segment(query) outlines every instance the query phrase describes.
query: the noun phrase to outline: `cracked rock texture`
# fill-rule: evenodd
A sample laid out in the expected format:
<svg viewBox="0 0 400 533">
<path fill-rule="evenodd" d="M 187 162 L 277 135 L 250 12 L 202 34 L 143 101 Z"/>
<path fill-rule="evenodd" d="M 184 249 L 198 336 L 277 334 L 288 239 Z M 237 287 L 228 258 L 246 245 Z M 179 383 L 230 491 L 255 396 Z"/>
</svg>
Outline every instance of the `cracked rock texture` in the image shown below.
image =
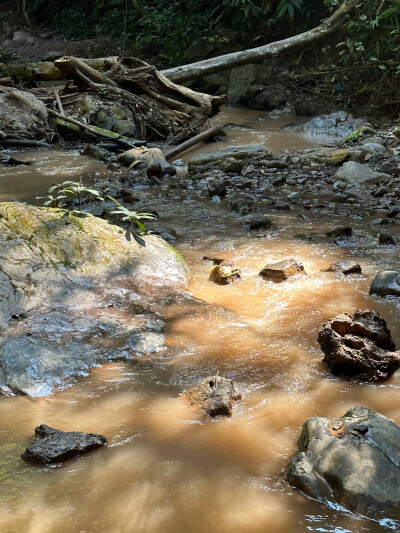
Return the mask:
<svg viewBox="0 0 400 533">
<path fill-rule="evenodd" d="M 332 373 L 339 376 L 369 381 L 379 381 L 387 379 L 400 367 L 400 351 L 395 351 L 395 346 L 385 321 L 376 311 L 356 311 L 353 317 L 345 313 L 334 318 L 324 324 L 318 335 L 318 341 L 325 356 L 324 360 Z"/>
</svg>

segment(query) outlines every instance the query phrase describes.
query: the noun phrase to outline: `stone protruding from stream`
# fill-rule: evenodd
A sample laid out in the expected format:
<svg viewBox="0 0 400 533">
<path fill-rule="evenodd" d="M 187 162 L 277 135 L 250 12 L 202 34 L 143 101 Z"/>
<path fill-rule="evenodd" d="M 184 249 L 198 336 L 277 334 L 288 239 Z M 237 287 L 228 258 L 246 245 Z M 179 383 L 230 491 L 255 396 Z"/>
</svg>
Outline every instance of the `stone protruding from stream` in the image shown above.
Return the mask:
<svg viewBox="0 0 400 533">
<path fill-rule="evenodd" d="M 354 512 L 376 519 L 390 518 L 396 520 L 400 520 L 400 428 L 393 421 L 378 413 L 364 407 L 358 406 L 347 411 L 343 417 L 338 419 L 318 417 L 309 418 L 304 425 L 297 446 L 297 450 L 290 462 L 286 475 L 289 484 L 298 489 L 307 496 L 329 504 L 338 504 Z"/>
<path fill-rule="evenodd" d="M 400 351 L 395 351 L 395 345 L 385 321 L 376 311 L 356 311 L 353 317 L 345 313 L 330 320 L 324 324 L 318 335 L 318 341 L 325 356 L 324 360 L 332 374 L 347 378 L 353 378 L 368 381 L 382 381 L 388 379 L 400 366 Z"/>
<path fill-rule="evenodd" d="M 400 296 L 400 271 L 396 271 L 386 270 L 378 273 L 373 280 L 370 289 L 370 295 L 387 296 Z"/>
<path fill-rule="evenodd" d="M 289 278 L 298 274 L 305 274 L 304 266 L 301 262 L 296 260 L 292 258 L 290 259 L 271 264 L 267 264 L 261 271 L 259 274 L 261 276 L 268 281 L 272 281 L 276 283 L 279 283 Z"/>
<path fill-rule="evenodd" d="M 360 264 L 354 261 L 350 260 L 339 260 L 333 263 L 324 271 L 329 272 L 340 272 L 346 275 L 357 273 L 361 273 L 362 270 Z"/>
<path fill-rule="evenodd" d="M 182 397 L 192 405 L 196 405 L 212 417 L 219 416 L 231 416 L 234 404 L 241 399 L 241 395 L 237 390 L 235 385 L 232 380 L 222 377 L 216 375 L 205 378 L 201 383 L 185 392 Z"/>
<path fill-rule="evenodd" d="M 81 432 L 65 432 L 52 428 L 47 425 L 43 424 L 35 428 L 36 441 L 27 448 L 21 457 L 26 461 L 44 464 L 55 463 L 61 463 L 67 459 L 106 445 L 106 439 L 103 435 Z"/>
<path fill-rule="evenodd" d="M 192 157 L 189 162 L 189 172 L 202 172 L 217 168 L 221 168 L 229 162 L 230 165 L 233 160 L 240 161 L 244 161 L 251 158 L 263 158 L 272 157 L 270 152 L 261 144 L 251 144 L 247 145 L 242 145 L 232 146 L 217 151 L 198 154 Z"/>
</svg>

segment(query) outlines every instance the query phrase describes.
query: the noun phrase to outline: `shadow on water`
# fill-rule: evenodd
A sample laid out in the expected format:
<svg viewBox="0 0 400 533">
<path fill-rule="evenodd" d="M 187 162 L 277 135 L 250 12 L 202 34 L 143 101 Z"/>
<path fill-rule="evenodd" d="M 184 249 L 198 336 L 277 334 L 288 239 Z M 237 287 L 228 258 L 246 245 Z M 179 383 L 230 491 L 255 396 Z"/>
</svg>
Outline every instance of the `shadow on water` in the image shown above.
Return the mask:
<svg viewBox="0 0 400 533">
<path fill-rule="evenodd" d="M 167 195 L 157 188 L 143 192 L 143 200 L 155 208 L 163 221 L 184 235 L 178 248 L 190 265 L 192 298 L 166 295 L 162 304 L 146 307 L 165 318 L 168 350 L 154 357 L 149 367 L 131 362 L 110 363 L 96 368 L 70 388 L 43 399 L 13 398 L 0 401 L 0 480 L 0 530 L 6 532 L 37 533 L 46 531 L 128 533 L 141 530 L 153 533 L 207 532 L 211 529 L 223 533 L 305 533 L 309 531 L 376 533 L 386 530 L 384 526 L 305 498 L 286 485 L 282 477 L 304 421 L 311 416 L 341 416 L 354 405 L 364 405 L 400 422 L 398 407 L 400 399 L 400 372 L 384 383 L 369 385 L 342 381 L 327 374 L 316 339 L 321 323 L 339 313 L 368 308 L 378 310 L 387 321 L 396 342 L 400 345 L 400 302 L 368 296 L 369 283 L 378 269 L 396 267 L 397 256 L 368 237 L 364 222 L 356 219 L 345 220 L 339 215 L 319 215 L 303 221 L 295 211 L 274 215 L 277 227 L 259 238 L 246 230 L 223 202 L 218 205 L 178 192 Z M 61 468 L 36 468 L 24 464 L 19 458 L 35 426 L 44 423 L 66 430 L 93 431 L 107 435 L 108 447 L 69 462 Z M 208 420 L 178 399 L 183 391 L 215 371 L 236 381 L 244 396 L 230 419 Z M 278 285 L 262 280 L 257 274 L 265 264 L 291 256 L 303 261 L 307 274 Z M 243 267 L 243 280 L 223 288 L 208 281 L 210 264 L 201 257 L 218 253 Z M 356 235 L 339 246 L 327 240 L 303 243 L 292 236 L 312 230 L 322 234 L 335 225 L 349 222 Z M 339 258 L 358 258 L 364 273 L 351 277 L 320 271 Z M 105 283 L 109 295 L 120 282 L 120 273 L 112 272 Z M 137 287 L 137 307 L 149 296 L 148 287 Z"/>
</svg>

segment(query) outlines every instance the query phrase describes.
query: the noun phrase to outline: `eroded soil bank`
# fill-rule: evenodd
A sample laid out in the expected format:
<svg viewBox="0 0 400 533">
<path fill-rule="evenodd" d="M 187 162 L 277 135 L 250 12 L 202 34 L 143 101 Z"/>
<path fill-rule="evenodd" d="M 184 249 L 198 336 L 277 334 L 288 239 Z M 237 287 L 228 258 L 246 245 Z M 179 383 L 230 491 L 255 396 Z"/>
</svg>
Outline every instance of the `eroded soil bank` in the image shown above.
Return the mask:
<svg viewBox="0 0 400 533">
<path fill-rule="evenodd" d="M 400 342 L 400 299 L 368 296 L 370 284 L 378 270 L 398 268 L 398 246 L 379 245 L 378 234 L 388 230 L 399 243 L 399 219 L 386 215 L 393 207 L 391 199 L 366 188 L 367 198 L 348 201 L 333 188 L 335 168 L 293 154 L 286 159 L 287 167 L 273 170 L 248 161 L 239 174 L 227 175 L 227 195 L 209 197 L 208 183 L 222 178 L 217 170 L 195 175 L 163 177 L 160 184 L 134 170 L 111 174 L 103 164 L 82 159 L 84 167 L 103 188 L 108 183 L 109 194 L 126 197 L 138 211 L 155 210 L 160 218 L 152 227 L 170 238 L 189 264 L 191 275 L 190 292 L 208 305 L 188 306 L 177 300 L 164 301 L 166 349 L 154 355 L 100 366 L 74 385 L 47 398 L 14 397 L 1 400 L 0 459 L 0 523 L 2 531 L 45 531 L 130 532 L 138 530 L 172 533 L 215 529 L 221 532 L 241 531 L 246 533 L 326 531 L 378 533 L 392 527 L 390 521 L 373 522 L 305 498 L 287 486 L 282 477 L 304 421 L 311 416 L 340 416 L 354 405 L 363 405 L 394 419 L 399 425 L 400 378 L 399 371 L 387 382 L 376 384 L 346 382 L 331 376 L 324 365 L 316 337 L 323 322 L 343 312 L 353 313 L 357 309 L 375 309 L 386 319 L 397 347 Z M 65 430 L 91 431 L 107 435 L 108 447 L 56 468 L 32 468 L 19 459 L 35 426 L 43 423 Z M 207 376 L 218 373 L 236 381 L 243 396 L 230 419 L 208 419 L 179 401 L 180 394 Z M 257 275 L 266 264 L 292 257 L 303 262 L 306 274 L 275 285 Z M 242 279 L 225 287 L 208 281 L 211 264 L 204 256 L 224 257 L 242 268 Z M 357 259 L 363 272 L 348 277 L 336 272 L 323 272 L 334 260 Z M 250 232 L 246 219 L 255 216 L 270 217 L 272 226 Z M 344 239 L 327 238 L 326 233 L 339 226 L 352 227 L 353 235 Z M 96 213 L 105 206 L 95 203 L 88 207 Z M 25 193 L 18 198 L 33 200 Z"/>
</svg>

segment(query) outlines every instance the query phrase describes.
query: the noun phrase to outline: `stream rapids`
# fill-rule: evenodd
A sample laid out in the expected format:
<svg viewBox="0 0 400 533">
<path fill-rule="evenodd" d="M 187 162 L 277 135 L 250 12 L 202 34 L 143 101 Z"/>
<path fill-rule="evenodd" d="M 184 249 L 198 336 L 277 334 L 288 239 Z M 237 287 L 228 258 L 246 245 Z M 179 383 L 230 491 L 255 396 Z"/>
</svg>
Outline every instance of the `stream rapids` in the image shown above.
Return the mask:
<svg viewBox="0 0 400 533">
<path fill-rule="evenodd" d="M 172 302 L 165 333 L 168 349 L 152 358 L 149 364 L 119 362 L 100 365 L 74 385 L 47 398 L 12 397 L 0 400 L 0 531 L 18 533 L 70 532 L 75 533 L 129 533 L 140 531 L 155 533 L 205 533 L 211 530 L 220 533 L 305 533 L 311 531 L 343 533 L 376 533 L 390 529 L 390 523 L 363 519 L 333 505 L 329 507 L 300 495 L 285 483 L 283 475 L 305 420 L 311 416 L 339 417 L 356 404 L 378 411 L 400 424 L 400 371 L 385 383 L 369 384 L 346 382 L 331 376 L 325 368 L 316 338 L 321 324 L 339 313 L 368 309 L 377 310 L 386 321 L 397 347 L 400 343 L 400 299 L 368 296 L 371 280 L 379 270 L 398 268 L 398 253 L 369 237 L 366 219 L 335 211 L 305 212 L 299 208 L 273 214 L 275 230 L 252 234 L 223 200 L 217 203 L 178 186 L 164 185 L 136 187 L 134 191 L 144 205 L 156 210 L 163 225 L 173 228 L 181 236 L 175 246 L 188 262 L 191 273 L 190 293 L 211 305 L 209 312 L 188 311 Z M 0 200 L 34 201 L 52 184 L 87 173 L 112 176 L 104 164 L 72 152 L 54 151 L 19 154 L 36 160 L 35 165 L 0 170 Z M 70 461 L 60 468 L 28 466 L 19 458 L 36 426 L 43 423 L 67 431 L 88 431 L 107 435 L 107 448 Z M 180 394 L 204 378 L 218 373 L 235 381 L 243 395 L 230 419 L 208 419 L 177 401 Z M 266 264 L 292 257 L 302 260 L 307 274 L 276 285 L 259 278 L 258 273 Z M 203 256 L 221 255 L 242 267 L 242 280 L 225 287 L 208 282 L 210 264 Z M 330 242 L 300 240 L 293 235 L 328 231 L 337 225 L 353 227 L 354 236 L 339 245 Z M 280 131 L 275 135 L 268 130 L 275 153 L 309 146 L 318 142 Z M 321 271 L 338 259 L 355 259 L 362 265 L 362 275 L 346 276 Z M 226 142 L 258 142 L 261 133 L 239 128 L 238 138 Z M 232 122 L 238 121 L 238 111 L 233 112 Z M 252 113 L 246 122 L 257 120 Z"/>
</svg>

